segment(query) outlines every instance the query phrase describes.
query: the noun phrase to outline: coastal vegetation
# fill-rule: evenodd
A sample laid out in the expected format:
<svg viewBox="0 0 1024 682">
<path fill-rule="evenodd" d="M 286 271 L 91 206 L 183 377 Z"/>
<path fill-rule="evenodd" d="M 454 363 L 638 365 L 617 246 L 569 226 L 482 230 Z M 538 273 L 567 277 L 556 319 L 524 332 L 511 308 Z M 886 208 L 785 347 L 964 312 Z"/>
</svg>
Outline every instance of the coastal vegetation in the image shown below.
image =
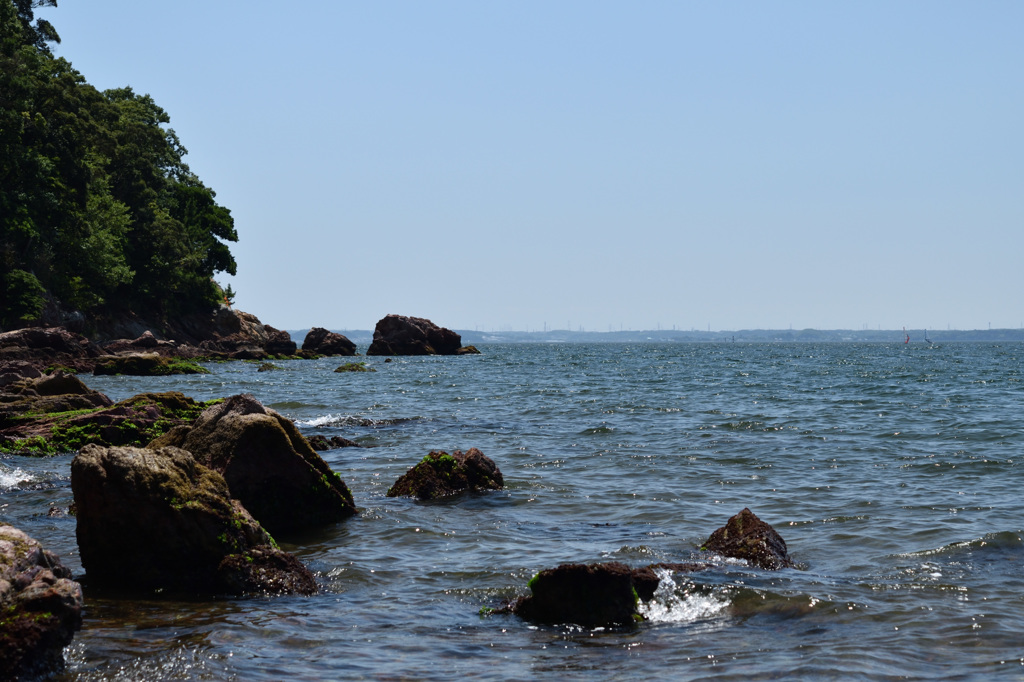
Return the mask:
<svg viewBox="0 0 1024 682">
<path fill-rule="evenodd" d="M 0 0 L 0 329 L 77 321 L 87 329 L 132 312 L 154 321 L 207 309 L 234 296 L 229 286 L 225 291 L 211 278 L 218 272 L 236 272 L 236 264 L 226 242 L 238 241 L 230 211 L 216 202 L 214 191 L 203 184 L 183 160 L 187 151 L 169 124 L 171 118 L 149 95 L 137 93 L 130 87 L 98 91 L 65 58 L 56 56 L 50 47 L 61 40 L 52 24 L 33 15 L 36 7 L 56 7 L 56 0 Z"/>
</svg>

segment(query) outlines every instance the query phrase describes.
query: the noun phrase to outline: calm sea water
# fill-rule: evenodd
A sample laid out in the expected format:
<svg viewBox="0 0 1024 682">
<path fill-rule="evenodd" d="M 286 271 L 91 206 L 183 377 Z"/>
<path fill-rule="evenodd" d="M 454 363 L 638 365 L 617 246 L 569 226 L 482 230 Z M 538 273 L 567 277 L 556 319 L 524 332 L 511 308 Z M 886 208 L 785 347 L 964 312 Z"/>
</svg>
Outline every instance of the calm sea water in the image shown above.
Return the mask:
<svg viewBox="0 0 1024 682">
<path fill-rule="evenodd" d="M 453 679 L 880 679 L 961 680 L 1024 679 L 1024 393 L 1021 345 L 745 344 L 486 345 L 480 357 L 365 359 L 376 373 L 333 373 L 340 360 L 277 362 L 282 371 L 258 373 L 255 363 L 213 364 L 213 375 L 151 379 L 84 376 L 86 383 L 117 400 L 147 390 L 179 390 L 200 400 L 247 392 L 294 420 L 306 434 L 342 435 L 372 447 L 320 453 L 353 489 L 360 516 L 280 543 L 315 570 L 322 590 L 315 597 L 197 600 L 122 600 L 88 591 L 84 628 L 67 651 L 67 680 Z M 512 616 L 481 616 L 481 609 L 525 593 L 534 572 L 566 562 L 621 561 L 631 565 L 693 560 L 703 539 L 746 506 L 782 534 L 800 568 L 769 572 L 722 559 L 712 571 L 666 580 L 643 625 L 623 630 L 535 627 Z M 0 517 L 35 536 L 80 574 L 73 517 L 47 517 L 49 507 L 70 505 L 69 456 L 46 459 L 8 458 L 0 461 Z M 431 504 L 384 497 L 389 485 L 430 450 L 479 448 L 501 467 L 506 490 Z"/>
</svg>

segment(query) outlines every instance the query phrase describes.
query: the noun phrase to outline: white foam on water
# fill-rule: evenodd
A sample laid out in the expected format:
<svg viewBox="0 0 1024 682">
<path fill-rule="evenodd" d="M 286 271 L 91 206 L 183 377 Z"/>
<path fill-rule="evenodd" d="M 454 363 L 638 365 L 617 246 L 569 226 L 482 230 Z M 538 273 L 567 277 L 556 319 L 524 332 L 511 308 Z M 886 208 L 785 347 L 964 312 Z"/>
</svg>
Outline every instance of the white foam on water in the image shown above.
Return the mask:
<svg viewBox="0 0 1024 682">
<path fill-rule="evenodd" d="M 326 415 L 306 420 L 296 420 L 296 424 L 301 426 L 318 427 L 328 426 L 342 422 L 345 418 L 331 414 Z"/>
<path fill-rule="evenodd" d="M 671 570 L 657 569 L 656 573 L 661 580 L 650 602 L 641 602 L 637 611 L 648 621 L 654 623 L 688 623 L 710 618 L 720 614 L 729 606 L 729 601 L 719 598 L 712 594 L 696 593 L 686 590 L 680 591 L 679 586 L 673 579 Z"/>
<path fill-rule="evenodd" d="M 8 490 L 32 481 L 31 476 L 19 468 L 10 468 L 0 464 L 0 490 Z"/>
</svg>

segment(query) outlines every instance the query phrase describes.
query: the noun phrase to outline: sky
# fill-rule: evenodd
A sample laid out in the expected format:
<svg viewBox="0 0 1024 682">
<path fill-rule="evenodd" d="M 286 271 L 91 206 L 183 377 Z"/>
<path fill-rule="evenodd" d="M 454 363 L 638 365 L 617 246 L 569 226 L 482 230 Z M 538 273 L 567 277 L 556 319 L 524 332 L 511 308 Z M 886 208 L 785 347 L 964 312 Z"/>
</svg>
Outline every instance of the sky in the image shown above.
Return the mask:
<svg viewBox="0 0 1024 682">
<path fill-rule="evenodd" d="M 59 8 L 39 10 L 63 38 L 56 50 L 99 89 L 130 86 L 161 105 L 189 153 L 185 160 L 235 218 L 237 275 L 217 277 L 236 291 L 235 306 L 278 328 L 370 329 L 387 313 L 427 317 L 442 326 L 460 330 L 777 329 L 977 329 L 1024 327 L 1024 4 L 1015 0 L 958 2 L 926 0 L 836 2 L 802 1 L 388 1 L 309 0 L 294 4 L 256 0 L 145 2 L 137 0 L 59 0 Z"/>
</svg>

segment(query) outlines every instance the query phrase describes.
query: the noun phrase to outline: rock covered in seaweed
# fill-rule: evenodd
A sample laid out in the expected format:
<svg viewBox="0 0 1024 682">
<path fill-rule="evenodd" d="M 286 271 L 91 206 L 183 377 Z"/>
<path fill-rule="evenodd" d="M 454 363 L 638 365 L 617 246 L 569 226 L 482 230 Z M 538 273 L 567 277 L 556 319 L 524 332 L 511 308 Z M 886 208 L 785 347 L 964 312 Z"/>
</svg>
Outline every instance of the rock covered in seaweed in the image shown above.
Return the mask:
<svg viewBox="0 0 1024 682">
<path fill-rule="evenodd" d="M 461 336 L 452 330 L 440 327 L 427 319 L 389 314 L 377 322 L 371 345 L 367 351 L 366 355 L 457 355 L 461 346 Z"/>
<path fill-rule="evenodd" d="M 495 462 L 476 448 L 470 448 L 467 452 L 455 451 L 451 454 L 443 451 L 432 451 L 400 478 L 395 483 L 387 492 L 388 497 L 408 496 L 423 500 L 428 500 L 455 495 L 468 491 L 495 490 L 503 488 L 503 477 Z"/>
<path fill-rule="evenodd" d="M 82 624 L 83 595 L 80 585 L 71 579 L 71 573 L 56 556 L 42 548 L 38 542 L 20 530 L 8 525 L 0 525 L 0 614 L 0 672 L 5 680 L 32 679 L 63 670 L 63 651 Z"/>
<path fill-rule="evenodd" d="M 756 566 L 771 570 L 794 566 L 788 555 L 787 545 L 780 535 L 768 524 L 761 520 L 747 508 L 743 510 L 729 519 L 725 525 L 712 533 L 702 548 L 728 557 L 743 559 Z"/>
<path fill-rule="evenodd" d="M 101 357 L 97 359 L 93 371 L 94 375 L 164 376 L 178 374 L 206 374 L 210 371 L 193 361 L 164 356 L 157 353 L 129 353 L 129 354 Z"/>
<path fill-rule="evenodd" d="M 250 394 L 239 394 L 203 411 L 191 426 L 176 427 L 148 447 L 176 446 L 191 452 L 199 462 L 223 475 L 231 492 L 272 534 L 278 535 L 339 521 L 357 513 L 350 490 L 314 450 L 291 421 L 273 410 L 266 408 Z"/>
<path fill-rule="evenodd" d="M 104 395 L 87 388 L 74 375 L 62 375 L 59 371 L 53 375 L 6 386 L 13 392 L 0 395 L 0 450 L 41 454 L 76 451 L 87 443 L 142 446 L 175 426 L 190 423 L 206 406 L 178 392 L 140 394 L 114 404 Z"/>
<path fill-rule="evenodd" d="M 302 350 L 316 355 L 329 356 L 356 356 L 356 345 L 344 335 L 332 332 L 324 328 L 314 327 L 307 334 L 302 345 Z"/>
<path fill-rule="evenodd" d="M 172 447 L 149 449 L 87 445 L 71 463 L 71 482 L 77 513 L 77 537 L 81 558 L 90 585 L 133 590 L 168 590 L 204 593 L 314 593 L 317 587 L 311 572 L 277 547 L 271 537 L 237 500 L 232 500 L 222 475 L 198 463 L 188 451 Z"/>
</svg>

